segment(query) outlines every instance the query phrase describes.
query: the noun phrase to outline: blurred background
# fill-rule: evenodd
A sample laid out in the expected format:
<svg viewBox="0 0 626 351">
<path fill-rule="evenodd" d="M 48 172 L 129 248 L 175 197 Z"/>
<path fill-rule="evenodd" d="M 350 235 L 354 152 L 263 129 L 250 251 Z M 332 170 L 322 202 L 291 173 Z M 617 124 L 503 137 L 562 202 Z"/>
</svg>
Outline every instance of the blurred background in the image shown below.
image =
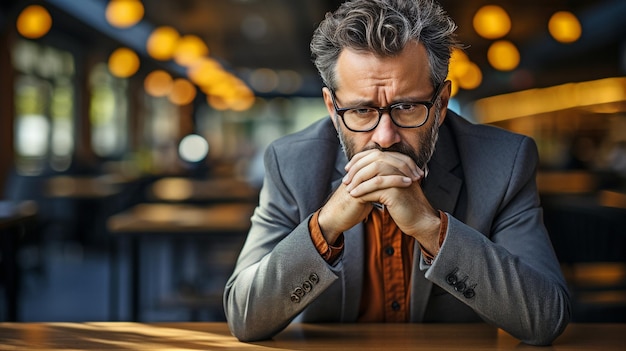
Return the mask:
<svg viewBox="0 0 626 351">
<path fill-rule="evenodd" d="M 220 297 L 245 236 L 263 175 L 262 154 L 268 142 L 327 116 L 321 97 L 322 84 L 310 59 L 309 44 L 311 34 L 326 12 L 337 9 L 339 0 L 49 0 L 45 1 L 3 0 L 0 4 L 0 279 L 0 320 L 37 321 L 79 321 L 132 320 L 151 321 L 224 320 Z M 454 88 L 450 108 L 474 123 L 486 123 L 531 136 L 538 144 L 541 159 L 537 180 L 549 233 L 574 297 L 574 322 L 626 322 L 626 20 L 626 2 L 619 0 L 441 0 L 443 6 L 459 26 L 458 36 L 468 49 L 453 53 L 449 76 Z"/>
</svg>

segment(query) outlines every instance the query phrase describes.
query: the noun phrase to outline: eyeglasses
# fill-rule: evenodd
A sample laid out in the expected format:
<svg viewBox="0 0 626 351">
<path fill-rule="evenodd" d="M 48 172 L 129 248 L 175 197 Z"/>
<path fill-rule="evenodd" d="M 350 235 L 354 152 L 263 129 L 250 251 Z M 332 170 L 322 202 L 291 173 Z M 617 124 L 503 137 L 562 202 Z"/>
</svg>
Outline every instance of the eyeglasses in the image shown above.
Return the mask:
<svg viewBox="0 0 626 351">
<path fill-rule="evenodd" d="M 357 106 L 358 107 L 339 108 L 336 103 L 336 97 L 334 91 L 330 89 L 332 101 L 335 111 L 341 118 L 344 124 L 350 131 L 357 132 L 367 132 L 376 128 L 381 120 L 383 113 L 389 113 L 394 124 L 402 128 L 417 128 L 425 124 L 428 119 L 430 111 L 441 91 L 444 84 L 442 83 L 437 86 L 434 94 L 430 101 L 398 102 L 385 107 Z"/>
</svg>

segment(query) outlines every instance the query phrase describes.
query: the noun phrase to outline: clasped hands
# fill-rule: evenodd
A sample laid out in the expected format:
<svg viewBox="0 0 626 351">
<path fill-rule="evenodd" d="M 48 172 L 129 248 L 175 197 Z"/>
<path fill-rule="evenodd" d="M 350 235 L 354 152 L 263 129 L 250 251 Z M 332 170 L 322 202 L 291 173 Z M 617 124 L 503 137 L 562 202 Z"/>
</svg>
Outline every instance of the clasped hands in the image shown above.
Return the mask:
<svg viewBox="0 0 626 351">
<path fill-rule="evenodd" d="M 423 170 L 418 167 L 410 157 L 401 153 L 371 149 L 356 154 L 345 167 L 346 173 L 341 184 L 322 208 L 319 214 L 319 225 L 328 243 L 333 243 L 341 233 L 357 224 L 365 219 L 373 208 L 375 203 L 383 204 L 390 215 L 403 233 L 414 237 L 426 251 L 433 253 L 438 251 L 438 236 L 441 223 L 438 213 L 430 204 L 423 193 L 421 186 L 421 181 L 425 175 Z"/>
</svg>

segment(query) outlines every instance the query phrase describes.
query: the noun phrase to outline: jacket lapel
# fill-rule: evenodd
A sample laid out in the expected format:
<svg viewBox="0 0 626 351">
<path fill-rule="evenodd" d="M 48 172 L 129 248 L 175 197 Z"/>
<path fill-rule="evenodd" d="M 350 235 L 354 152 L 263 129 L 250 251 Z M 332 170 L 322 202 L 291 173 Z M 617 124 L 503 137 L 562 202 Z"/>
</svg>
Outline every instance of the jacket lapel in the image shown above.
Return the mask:
<svg viewBox="0 0 626 351">
<path fill-rule="evenodd" d="M 359 224 L 344 232 L 344 247 L 349 247 L 350 249 L 344 251 L 342 260 L 343 260 L 344 269 L 340 271 L 343 276 L 340 280 L 344 285 L 342 288 L 342 309 L 340 319 L 343 322 L 353 322 L 357 320 L 359 311 L 361 296 L 361 289 L 363 282 L 362 270 L 364 266 L 364 228 L 363 224 Z M 340 147 L 336 156 L 335 169 L 331 186 L 331 194 L 338 188 L 345 173 L 344 168 L 348 161 L 341 147 Z"/>
<path fill-rule="evenodd" d="M 422 184 L 424 192 L 433 208 L 450 213 L 454 213 L 463 184 L 461 177 L 461 166 L 457 148 L 448 126 L 445 121 L 439 131 L 439 138 L 434 155 L 428 165 L 429 169 L 427 177 Z M 432 284 L 424 275 L 424 271 L 420 268 L 421 256 L 419 245 L 415 245 L 411 284 L 411 295 L 410 318 L 411 322 L 421 322 L 429 300 Z"/>
</svg>

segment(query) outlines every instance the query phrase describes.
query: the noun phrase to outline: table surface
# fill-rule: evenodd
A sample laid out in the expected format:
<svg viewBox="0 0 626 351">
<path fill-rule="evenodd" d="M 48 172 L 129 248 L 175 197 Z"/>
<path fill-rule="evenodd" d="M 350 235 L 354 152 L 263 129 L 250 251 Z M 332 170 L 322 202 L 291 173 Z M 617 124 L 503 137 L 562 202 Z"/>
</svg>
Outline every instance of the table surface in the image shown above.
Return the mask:
<svg viewBox="0 0 626 351">
<path fill-rule="evenodd" d="M 237 201 L 244 202 L 258 202 L 259 189 L 252 186 L 246 181 L 234 178 L 193 179 L 180 177 L 167 177 L 155 181 L 148 189 L 148 197 L 153 200 L 167 202 L 183 202 L 187 201 L 208 202 L 233 202 Z"/>
<path fill-rule="evenodd" d="M 601 350 L 606 351 L 626 349 L 626 324 L 570 324 L 565 332 L 549 347 L 535 347 L 521 343 L 507 333 L 484 324 L 292 324 L 272 340 L 250 343 L 241 343 L 231 335 L 225 323 L 214 322 L 172 323 L 97 322 L 93 323 L 0 323 L 0 350 L 146 350 L 298 350 L 470 350 L 499 350 L 522 349 L 545 350 Z"/>
<path fill-rule="evenodd" d="M 150 233 L 167 232 L 171 233 L 184 232 L 214 232 L 218 231 L 231 232 L 246 232 L 250 226 L 250 218 L 256 205 L 248 203 L 240 203 L 205 205 L 158 203 L 144 203 L 135 206 L 126 211 L 111 216 L 107 223 L 109 230 L 113 233 Z"/>
</svg>

